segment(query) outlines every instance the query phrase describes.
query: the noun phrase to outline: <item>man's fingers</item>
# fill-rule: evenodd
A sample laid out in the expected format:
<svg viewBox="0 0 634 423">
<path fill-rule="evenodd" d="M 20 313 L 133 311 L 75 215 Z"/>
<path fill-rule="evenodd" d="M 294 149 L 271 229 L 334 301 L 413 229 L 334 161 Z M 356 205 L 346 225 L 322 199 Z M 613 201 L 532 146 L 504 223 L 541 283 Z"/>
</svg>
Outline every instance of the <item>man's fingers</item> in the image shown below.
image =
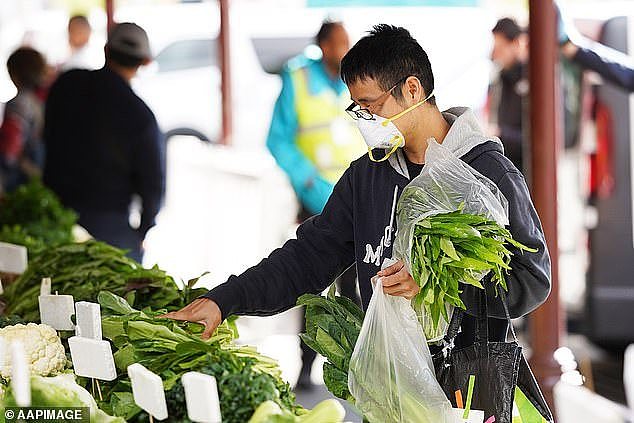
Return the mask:
<svg viewBox="0 0 634 423">
<path fill-rule="evenodd" d="M 383 289 L 384 293 L 391 295 L 395 295 L 400 292 L 405 292 L 407 289 L 404 285 L 399 283 L 399 284 L 394 285 L 390 286 L 384 286 Z"/>
<path fill-rule="evenodd" d="M 216 328 L 209 320 L 202 322 L 205 326 L 205 330 L 203 332 L 202 336 L 201 336 L 203 340 L 206 340 L 210 338 L 213 334 Z"/>
<path fill-rule="evenodd" d="M 168 319 L 179 320 L 178 317 L 180 311 L 175 311 L 177 312 L 169 312 L 165 314 L 158 316 L 158 318 L 163 318 Z"/>
<path fill-rule="evenodd" d="M 393 276 L 381 277 L 378 281 L 384 288 L 393 286 L 398 284 L 402 282 L 398 276 L 399 275 L 391 275 Z"/>
<path fill-rule="evenodd" d="M 382 284 L 384 287 L 394 285 L 398 283 L 402 283 L 408 281 L 410 277 L 408 273 L 405 271 L 399 271 L 398 273 L 388 276 L 381 277 L 379 280 Z"/>
<path fill-rule="evenodd" d="M 392 275 L 398 272 L 404 267 L 404 263 L 403 262 L 399 260 L 394 264 L 382 270 L 377 273 L 379 276 L 387 276 Z"/>
<path fill-rule="evenodd" d="M 169 313 L 165 315 L 166 317 L 174 320 L 185 321 L 191 321 L 192 313 L 188 312 L 184 310 L 180 310 L 178 311 Z"/>
</svg>

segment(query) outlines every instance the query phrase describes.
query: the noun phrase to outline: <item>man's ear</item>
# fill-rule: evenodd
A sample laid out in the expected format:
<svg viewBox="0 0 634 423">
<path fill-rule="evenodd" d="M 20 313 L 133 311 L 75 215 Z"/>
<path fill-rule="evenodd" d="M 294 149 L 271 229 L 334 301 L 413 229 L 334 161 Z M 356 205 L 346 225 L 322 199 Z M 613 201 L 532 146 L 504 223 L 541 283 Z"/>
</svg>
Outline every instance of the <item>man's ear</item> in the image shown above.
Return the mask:
<svg viewBox="0 0 634 423">
<path fill-rule="evenodd" d="M 414 76 L 411 76 L 406 79 L 404 86 L 404 95 L 406 100 L 414 102 L 415 101 L 419 101 L 425 98 L 426 92 L 425 94 L 423 88 L 418 78 Z"/>
</svg>

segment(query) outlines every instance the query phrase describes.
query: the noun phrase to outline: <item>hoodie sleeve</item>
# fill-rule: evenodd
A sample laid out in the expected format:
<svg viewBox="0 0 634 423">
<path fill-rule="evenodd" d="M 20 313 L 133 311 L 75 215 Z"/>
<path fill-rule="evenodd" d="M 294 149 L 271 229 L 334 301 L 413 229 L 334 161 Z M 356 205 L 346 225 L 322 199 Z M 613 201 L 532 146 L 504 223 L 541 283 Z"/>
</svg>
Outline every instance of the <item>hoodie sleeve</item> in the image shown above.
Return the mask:
<svg viewBox="0 0 634 423">
<path fill-rule="evenodd" d="M 267 258 L 238 276 L 232 276 L 223 284 L 209 291 L 204 297 L 211 299 L 218 304 L 224 318 L 234 314 L 263 315 L 272 315 L 293 307 L 298 297 L 305 293 L 320 293 L 338 276 L 354 262 L 354 242 L 353 235 L 351 169 L 350 167 L 335 186 L 334 191 L 321 214 L 306 221 L 298 228 L 297 239 L 287 241 L 283 247 L 277 249 Z"/>
<path fill-rule="evenodd" d="M 528 314 L 544 302 L 549 295 L 551 286 L 550 259 L 540 221 L 531 199 L 524 177 L 516 169 L 505 173 L 496 185 L 508 200 L 509 208 L 509 230 L 515 240 L 531 248 L 539 250 L 535 253 L 518 251 L 515 247 L 509 248 L 513 254 L 510 265 L 512 269 L 506 276 L 508 289 L 507 296 L 511 318 L 516 318 Z M 489 317 L 506 319 L 504 309 L 491 284 L 487 284 L 488 304 Z M 467 307 L 467 313 L 475 315 L 477 300 L 477 288 L 470 286 L 466 286 L 462 295 L 462 299 Z"/>
<path fill-rule="evenodd" d="M 591 47 L 586 47 L 580 46 L 572 60 L 586 69 L 594 71 L 614 84 L 630 92 L 634 92 L 634 68 L 630 63 L 630 59 L 625 55 L 620 52 L 596 43 L 591 43 Z"/>
</svg>

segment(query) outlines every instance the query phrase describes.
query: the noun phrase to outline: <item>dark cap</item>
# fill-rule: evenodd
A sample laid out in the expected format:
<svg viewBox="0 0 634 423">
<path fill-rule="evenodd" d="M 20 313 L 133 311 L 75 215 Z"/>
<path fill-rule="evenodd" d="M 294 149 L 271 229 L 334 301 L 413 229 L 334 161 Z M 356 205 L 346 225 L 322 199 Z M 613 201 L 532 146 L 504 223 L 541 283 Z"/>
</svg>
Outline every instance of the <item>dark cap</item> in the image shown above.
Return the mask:
<svg viewBox="0 0 634 423">
<path fill-rule="evenodd" d="M 512 18 L 506 17 L 498 20 L 496 24 L 492 30 L 493 34 L 498 33 L 502 35 L 509 40 L 512 41 L 518 38 L 524 31 L 524 29 L 518 25 L 516 21 Z"/>
<path fill-rule="evenodd" d="M 110 32 L 108 37 L 107 46 L 112 51 L 131 57 L 139 59 L 151 59 L 152 56 L 150 48 L 149 41 L 146 31 L 139 26 L 133 23 L 119 23 L 114 26 Z"/>
</svg>

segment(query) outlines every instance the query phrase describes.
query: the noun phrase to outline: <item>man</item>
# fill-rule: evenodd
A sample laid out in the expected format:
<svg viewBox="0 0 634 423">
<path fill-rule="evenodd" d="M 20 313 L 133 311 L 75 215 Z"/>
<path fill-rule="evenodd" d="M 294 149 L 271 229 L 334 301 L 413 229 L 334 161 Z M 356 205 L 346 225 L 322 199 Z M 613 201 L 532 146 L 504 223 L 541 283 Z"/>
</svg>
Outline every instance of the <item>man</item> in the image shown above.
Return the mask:
<svg viewBox="0 0 634 423">
<path fill-rule="evenodd" d="M 302 222 L 311 216 L 321 213 L 336 183 L 352 161 L 361 155 L 364 150 L 362 141 L 345 109 L 349 101 L 349 93 L 339 74 L 341 61 L 349 49 L 349 37 L 342 23 L 328 21 L 323 23 L 316 37 L 316 42 L 322 52 L 321 60 L 313 60 L 300 56 L 291 60 L 282 74 L 282 88 L 274 110 L 267 142 L 267 146 L 279 165 L 286 173 L 300 202 L 301 208 L 298 220 Z M 310 377 L 311 369 L 316 353 L 302 341 L 302 367 L 296 387 L 305 389 L 311 387 Z M 338 280 L 342 294 L 356 301 L 356 270 L 352 267 Z"/>
<path fill-rule="evenodd" d="M 434 77 L 427 54 L 406 29 L 379 24 L 352 48 L 342 61 L 342 76 L 355 102 L 347 108 L 357 119 L 368 146 L 387 145 L 383 152 L 377 149 L 353 162 L 337 184 L 322 213 L 299 227 L 296 240 L 291 240 L 260 263 L 239 276 L 234 276 L 181 310 L 165 316 L 173 319 L 200 322 L 205 325 L 204 337 L 209 337 L 224 318 L 234 314 L 264 315 L 277 313 L 292 307 L 301 293 L 320 292 L 349 265 L 356 262 L 363 307 L 367 309 L 372 293 L 370 278 L 377 275 L 386 294 L 412 299 L 420 290 L 400 261 L 381 271 L 381 257 L 391 257 L 394 229 L 391 216 L 393 200 L 423 168 L 428 140 L 464 142 L 474 136 L 487 141 L 471 110 L 458 108 L 440 112 L 433 97 Z M 535 253 L 514 254 L 507 279 L 511 318 L 530 313 L 548 297 L 550 286 L 550 262 L 541 226 L 522 175 L 504 155 L 496 139 L 479 145 L 462 156 L 463 160 L 497 185 L 509 203 L 509 229 L 516 240 L 539 251 Z M 502 303 L 494 292 L 489 292 L 489 338 L 499 341 L 505 340 L 507 324 Z M 478 288 L 464 285 L 461 297 L 471 315 L 478 313 Z M 475 336 L 474 317 L 463 320 L 461 333 L 456 340 L 459 346 L 472 343 Z M 397 135 L 384 138 L 385 130 L 381 128 Z M 394 148 L 404 141 L 403 148 Z"/>
<path fill-rule="evenodd" d="M 522 124 L 523 112 L 523 105 L 528 92 L 528 81 L 526 77 L 527 65 L 527 50 L 523 31 L 516 21 L 510 18 L 503 18 L 498 21 L 492 30 L 494 42 L 491 58 L 500 70 L 495 81 L 491 85 L 489 91 L 489 100 L 490 120 L 494 128 L 492 132 L 500 137 L 503 143 L 506 155 L 518 169 L 523 170 L 523 128 Z"/>
<path fill-rule="evenodd" d="M 122 23 L 113 27 L 105 48 L 106 65 L 100 71 L 72 70 L 60 76 L 51 89 L 46 106 L 44 138 L 46 147 L 46 160 L 44 172 L 44 182 L 57 193 L 64 205 L 78 211 L 80 224 L 97 239 L 128 250 L 131 257 L 140 261 L 142 257 L 141 245 L 146 233 L 153 225 L 161 203 L 165 180 L 164 173 L 164 151 L 163 140 L 153 113 L 131 89 L 130 82 L 141 66 L 147 64 L 151 59 L 148 37 L 143 29 L 133 23 Z M 134 195 L 141 197 L 142 213 L 139 228 L 131 228 L 129 221 L 129 206 Z"/>
<path fill-rule="evenodd" d="M 43 56 L 37 51 L 28 47 L 21 47 L 12 53 L 7 62 L 7 69 L 10 77 L 17 89 L 17 95 L 7 103 L 4 110 L 4 115 L 0 129 L 0 192 L 13 190 L 33 177 L 40 176 L 44 158 L 42 139 L 42 131 L 44 119 L 44 104 L 38 93 L 44 82 L 46 70 L 46 62 Z"/>
<path fill-rule="evenodd" d="M 91 26 L 86 16 L 80 15 L 75 15 L 70 18 L 68 24 L 68 41 L 71 55 L 61 66 L 61 71 L 67 71 L 73 69 L 97 69 L 103 64 L 103 60 L 92 54 L 89 44 L 92 32 Z"/>
</svg>

